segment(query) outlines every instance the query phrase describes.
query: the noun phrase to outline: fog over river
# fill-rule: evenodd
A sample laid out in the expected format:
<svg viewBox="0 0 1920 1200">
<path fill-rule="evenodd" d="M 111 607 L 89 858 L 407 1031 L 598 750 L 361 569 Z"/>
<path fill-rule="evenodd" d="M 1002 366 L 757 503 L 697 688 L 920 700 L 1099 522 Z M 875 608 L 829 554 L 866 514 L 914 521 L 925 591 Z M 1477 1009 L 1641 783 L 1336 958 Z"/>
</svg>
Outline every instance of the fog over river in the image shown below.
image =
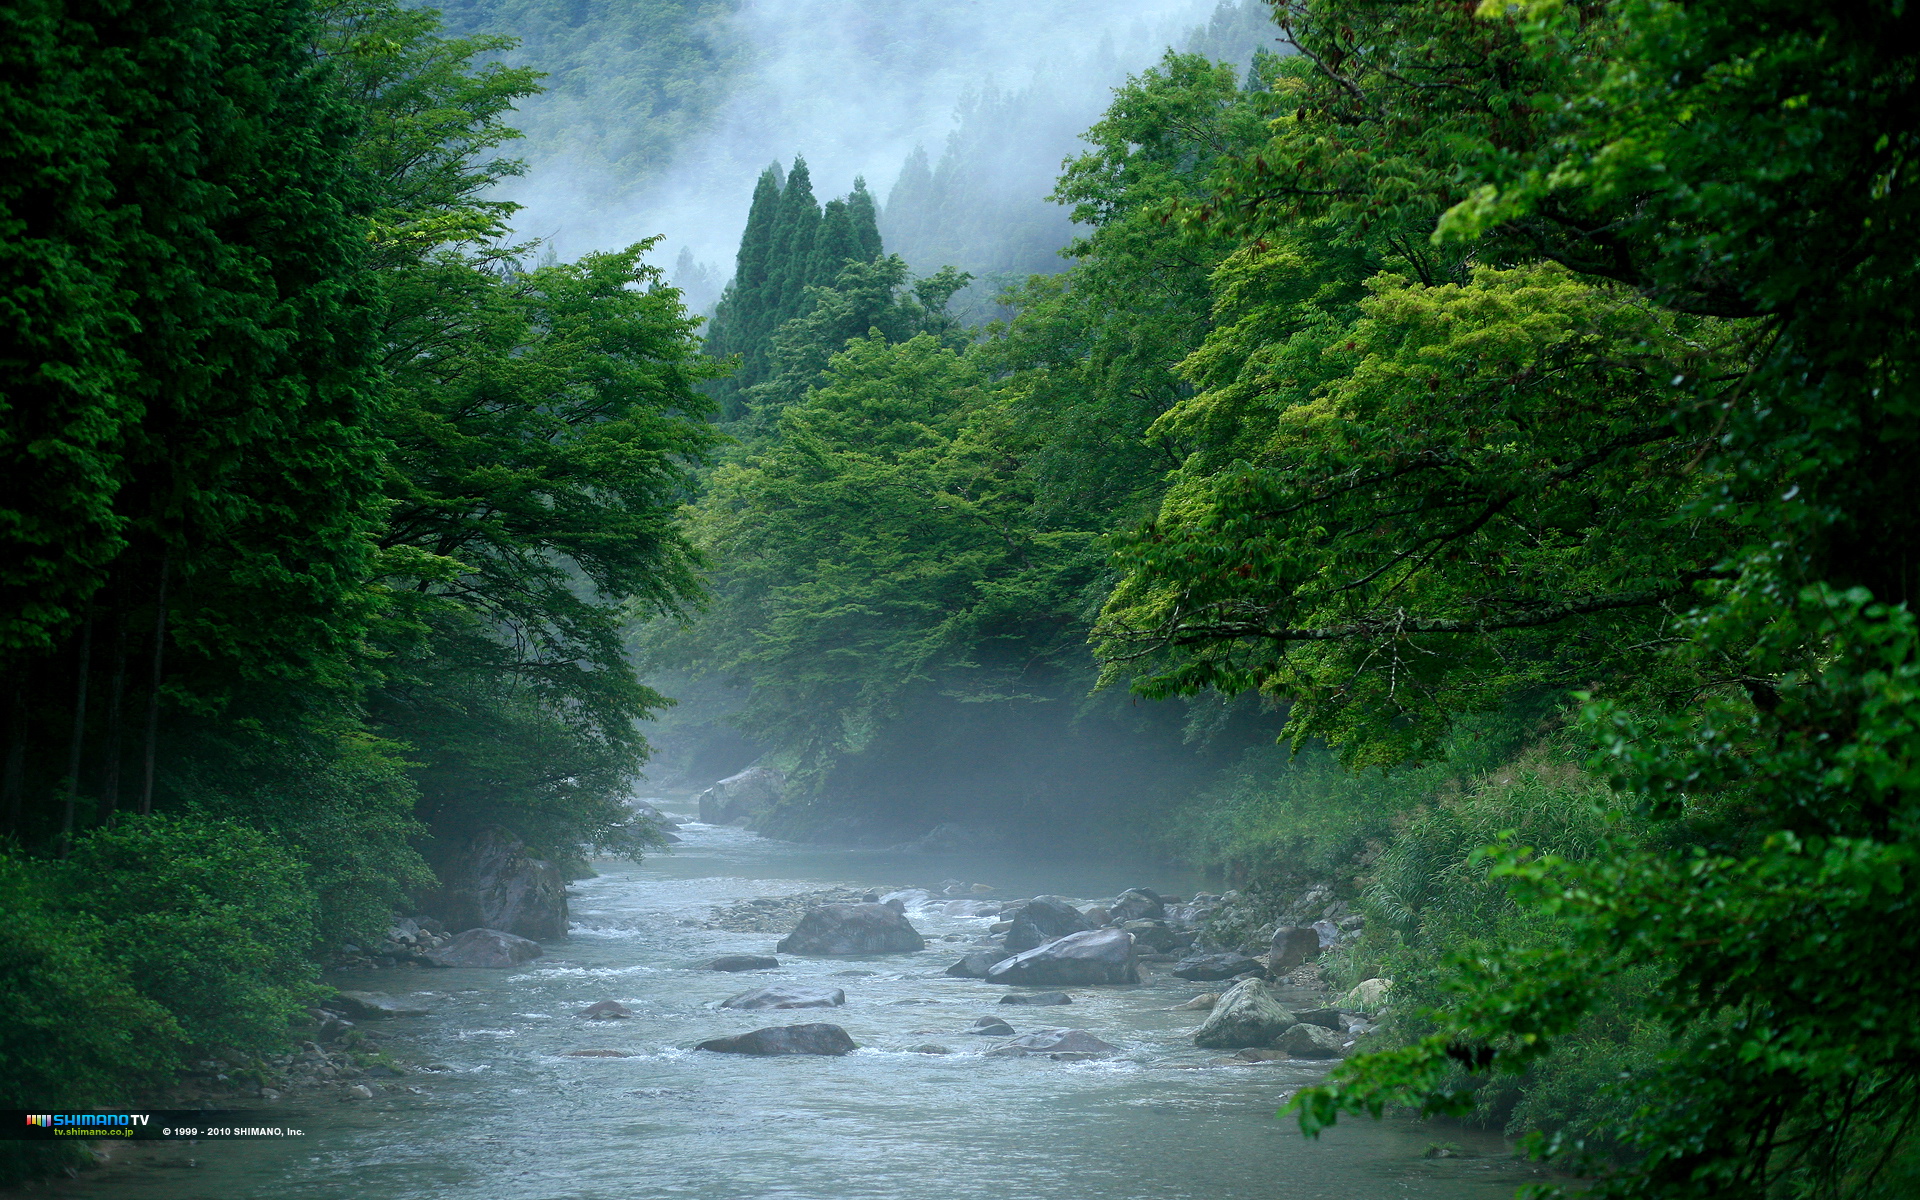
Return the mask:
<svg viewBox="0 0 1920 1200">
<path fill-rule="evenodd" d="M 769 841 L 736 829 L 687 824 L 682 844 L 641 864 L 599 862 L 599 877 L 574 884 L 572 936 L 520 970 L 389 970 L 330 976 L 332 984 L 410 997 L 432 1015 L 381 1022 L 382 1047 L 406 1069 L 368 1101 L 298 1090 L 235 1121 L 304 1127 L 303 1139 L 127 1146 L 117 1164 L 46 1193 L 117 1200 L 640 1200 L 657 1197 L 752 1200 L 989 1200 L 1390 1200 L 1494 1200 L 1531 1176 L 1493 1137 L 1405 1120 L 1345 1125 L 1313 1143 L 1274 1113 L 1292 1088 L 1319 1078 L 1325 1067 L 1305 1062 L 1241 1065 L 1190 1043 L 1201 1013 L 1169 1009 L 1205 989 L 1150 966 L 1140 986 L 1075 988 L 1068 1007 L 998 1006 L 1006 987 L 942 974 L 990 919 L 945 917 L 943 901 L 908 913 L 929 944 L 923 952 L 849 959 L 782 957 L 779 971 L 736 975 L 696 969 L 717 954 L 769 953 L 779 935 L 703 928 L 717 907 L 844 884 L 933 886 L 956 876 L 991 884 L 1006 899 L 1050 892 L 1097 899 L 1137 884 L 1187 896 L 1204 884 L 1178 871 L 834 850 Z M 995 1040 L 962 1032 L 981 1014 L 1003 1016 L 1022 1032 L 1041 1026 L 1082 1027 L 1121 1047 L 1119 1057 L 1087 1063 L 983 1056 Z M 819 1018 L 845 1026 L 862 1048 L 847 1057 L 749 1057 L 692 1050 L 700 1039 Z M 844 987 L 845 1008 L 790 1013 L 719 1011 L 715 1004 L 735 992 L 776 981 Z M 592 1022 L 572 1014 L 605 998 L 635 1009 L 633 1020 Z M 1433 1142 L 1463 1143 L 1478 1156 L 1423 1159 Z M 630 1057 L 568 1058 L 578 1049 L 621 1050 Z M 952 1049 L 946 1056 L 908 1051 L 931 1042 Z"/>
</svg>

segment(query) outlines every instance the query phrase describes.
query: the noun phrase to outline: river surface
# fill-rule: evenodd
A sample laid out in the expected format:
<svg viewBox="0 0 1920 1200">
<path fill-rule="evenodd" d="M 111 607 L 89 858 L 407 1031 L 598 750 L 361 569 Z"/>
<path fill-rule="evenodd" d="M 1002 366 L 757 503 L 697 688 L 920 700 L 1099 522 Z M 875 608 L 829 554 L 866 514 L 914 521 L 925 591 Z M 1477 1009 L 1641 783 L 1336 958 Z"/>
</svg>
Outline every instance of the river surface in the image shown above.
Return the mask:
<svg viewBox="0 0 1920 1200">
<path fill-rule="evenodd" d="M 702 929 L 716 906 L 840 885 L 933 887 L 952 877 L 993 885 L 1005 899 L 1050 892 L 1095 900 L 1137 884 L 1187 896 L 1205 884 L 1175 872 L 1098 864 L 896 855 L 798 846 L 699 824 L 682 827 L 683 844 L 642 864 L 598 862 L 599 877 L 574 884 L 572 936 L 520 970 L 375 971 L 331 977 L 341 987 L 383 991 L 421 1001 L 433 1015 L 381 1023 L 392 1056 L 416 1067 L 370 1102 L 297 1091 L 259 1110 L 261 1122 L 304 1128 L 302 1138 L 128 1147 L 124 1160 L 43 1193 L 112 1200 L 775 1200 L 1495 1200 L 1532 1177 L 1491 1137 L 1403 1120 L 1345 1124 L 1313 1142 L 1275 1113 L 1292 1089 L 1318 1079 L 1324 1067 L 1306 1064 L 1223 1065 L 1221 1052 L 1194 1049 L 1188 1036 L 1203 1014 L 1169 1009 L 1203 989 L 1153 969 L 1139 987 L 1075 988 L 1071 1007 L 997 1006 L 1003 987 L 941 974 L 962 949 L 989 921 L 910 911 L 930 946 L 922 953 L 839 960 L 782 957 L 781 971 L 734 975 L 694 969 L 719 953 L 770 953 L 779 935 Z M 994 1040 L 962 1032 L 981 1014 L 1001 1015 L 1022 1032 L 1045 1025 L 1084 1028 L 1123 1048 L 1113 1060 L 1074 1063 L 982 1057 Z M 732 1056 L 690 1050 L 702 1038 L 814 1019 L 842 1024 L 862 1048 L 846 1058 Z M 845 988 L 845 1008 L 790 1013 L 717 1011 L 718 1000 L 777 980 Z M 635 1009 L 633 1020 L 589 1023 L 571 1014 L 604 998 Z M 1435 1142 L 1466 1143 L 1467 1157 L 1423 1158 Z M 578 1049 L 624 1050 L 631 1057 L 567 1058 Z M 947 1056 L 908 1051 L 930 1042 L 952 1049 Z"/>
</svg>

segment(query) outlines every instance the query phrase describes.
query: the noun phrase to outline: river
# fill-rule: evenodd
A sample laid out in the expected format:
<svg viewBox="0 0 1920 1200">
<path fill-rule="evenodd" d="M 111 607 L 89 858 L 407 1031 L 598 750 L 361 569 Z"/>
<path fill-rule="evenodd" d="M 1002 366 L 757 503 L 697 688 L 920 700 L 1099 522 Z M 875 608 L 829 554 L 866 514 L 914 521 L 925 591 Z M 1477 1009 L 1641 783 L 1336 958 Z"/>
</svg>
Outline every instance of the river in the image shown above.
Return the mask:
<svg viewBox="0 0 1920 1200">
<path fill-rule="evenodd" d="M 960 951 L 944 934 L 977 935 L 988 922 L 916 910 L 909 915 L 930 941 L 924 953 L 847 960 L 784 958 L 780 972 L 736 976 L 693 968 L 720 953 L 769 953 L 777 936 L 701 928 L 716 906 L 840 885 L 935 887 L 950 877 L 992 884 L 1001 898 L 1047 893 L 1101 899 L 1135 884 L 1189 896 L 1204 882 L 1170 870 L 1133 871 L 1114 864 L 907 856 L 798 846 L 693 823 L 678 846 L 643 863 L 598 862 L 599 877 L 574 884 L 572 937 L 520 971 L 380 971 L 332 977 L 337 985 L 418 999 L 433 1015 L 383 1023 L 393 1057 L 416 1068 L 359 1103 L 297 1091 L 259 1114 L 305 1133 L 302 1138 L 130 1147 L 123 1160 L 42 1193 L 115 1200 L 772 1200 L 1266 1200 L 1495 1200 L 1534 1176 L 1506 1155 L 1498 1138 L 1403 1120 L 1347 1123 L 1314 1142 L 1274 1114 L 1291 1089 L 1318 1078 L 1325 1068 L 1306 1064 L 1223 1065 L 1221 1052 L 1194 1049 L 1187 1036 L 1202 1014 L 1169 1009 L 1202 989 L 1154 970 L 1140 987 L 1075 989 L 1072 1007 L 997 1006 L 1002 987 L 941 974 Z M 841 1023 L 863 1048 L 846 1058 L 751 1058 L 690 1050 L 701 1038 L 811 1019 Z M 1116 1059 L 1075 1063 L 982 1057 L 993 1040 L 961 1032 L 980 1014 L 1004 1016 L 1021 1032 L 1040 1026 L 1082 1027 L 1123 1048 Z M 791 1014 L 716 1011 L 717 1000 L 775 979 L 844 987 L 845 1008 Z M 633 1020 L 588 1023 L 572 1013 L 605 998 L 635 1009 Z M 1434 1142 L 1466 1144 L 1462 1157 L 1424 1158 Z M 567 1058 L 577 1049 L 623 1050 L 629 1057 Z M 947 1056 L 907 1051 L 928 1042 L 951 1048 Z"/>
</svg>

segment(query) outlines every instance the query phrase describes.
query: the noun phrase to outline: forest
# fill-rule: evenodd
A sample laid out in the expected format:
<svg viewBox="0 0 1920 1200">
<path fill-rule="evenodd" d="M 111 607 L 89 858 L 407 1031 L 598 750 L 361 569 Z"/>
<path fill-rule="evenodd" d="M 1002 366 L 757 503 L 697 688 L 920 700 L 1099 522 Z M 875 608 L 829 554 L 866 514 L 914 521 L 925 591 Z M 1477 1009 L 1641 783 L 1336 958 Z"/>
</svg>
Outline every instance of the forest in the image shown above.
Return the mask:
<svg viewBox="0 0 1920 1200">
<path fill-rule="evenodd" d="M 560 3 L 449 0 L 444 13 L 391 0 L 0 0 L 0 475 L 0 1007 L 0 1088 L 12 1108 L 124 1104 L 162 1093 L 217 1047 L 270 1056 L 300 1041 L 334 955 L 423 906 L 467 845 L 497 835 L 581 879 L 591 859 L 656 854 L 669 832 L 630 804 L 655 779 L 699 784 L 756 764 L 782 781 L 752 828 L 784 841 L 887 847 L 942 831 L 964 845 L 1175 861 L 1238 889 L 1256 925 L 1322 883 L 1366 918 L 1321 959 L 1340 986 L 1391 978 L 1391 1015 L 1325 1077 L 1269 1105 L 1310 1135 L 1394 1114 L 1501 1132 L 1587 1197 L 1896 1198 L 1920 1190 L 1920 981 L 1899 982 L 1920 928 L 1920 471 L 1920 339 L 1920 18 L 1905 4 L 1703 0 L 1283 0 L 1222 6 L 1212 28 L 1119 79 L 1048 187 L 1068 232 L 1056 264 L 1033 267 L 1047 225 L 996 220 L 967 175 L 1029 93 L 976 94 L 937 172 L 920 150 L 894 179 L 816 183 L 803 148 L 759 173 L 727 283 L 706 312 L 654 260 L 662 238 L 560 258 L 521 231 L 508 189 L 552 148 L 518 144 L 562 124 L 631 177 L 706 126 L 749 53 L 714 29 L 727 4 L 651 0 L 575 20 Z M 4 1142 L 0 1184 L 67 1166 L 71 1147 Z"/>
</svg>

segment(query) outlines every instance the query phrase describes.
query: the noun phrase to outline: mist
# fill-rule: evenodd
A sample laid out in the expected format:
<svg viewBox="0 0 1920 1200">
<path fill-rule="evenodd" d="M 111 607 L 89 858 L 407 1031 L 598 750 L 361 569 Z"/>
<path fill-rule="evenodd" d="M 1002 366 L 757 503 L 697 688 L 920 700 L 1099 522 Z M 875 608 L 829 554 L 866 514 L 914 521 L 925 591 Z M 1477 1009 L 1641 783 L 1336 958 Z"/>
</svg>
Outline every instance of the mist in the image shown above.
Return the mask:
<svg viewBox="0 0 1920 1200">
<path fill-rule="evenodd" d="M 970 218 L 927 231 L 928 214 L 882 213 L 889 246 L 922 271 L 950 262 L 979 273 L 1057 270 L 1053 255 L 1069 236 L 1065 211 L 1044 199 L 1062 162 L 1126 76 L 1154 63 L 1167 48 L 1205 42 L 1207 51 L 1242 61 L 1275 37 L 1264 4 L 1217 4 L 1215 0 L 1063 0 L 1043 5 L 1001 0 L 934 3 L 929 0 L 753 0 L 700 19 L 680 34 L 703 59 L 695 82 L 666 80 L 646 99 L 613 82 L 647 42 L 589 35 L 587 27 L 543 34 L 514 20 L 511 0 L 471 0 L 448 7 L 449 22 L 477 30 L 509 28 L 528 37 L 511 59 L 550 72 L 548 94 L 528 100 L 517 117 L 529 136 L 508 149 L 529 162 L 529 174 L 510 182 L 504 194 L 525 206 L 516 223 L 520 236 L 543 239 L 563 259 L 664 234 L 653 260 L 674 270 L 694 309 L 708 308 L 729 276 L 754 180 L 769 163 L 805 156 L 820 196 L 845 194 L 859 176 L 885 205 L 911 159 L 923 182 L 945 189 Z M 675 139 L 636 145 L 622 130 L 623 110 L 639 125 L 676 103 Z M 590 68 L 578 62 L 586 45 L 593 47 Z"/>
</svg>

